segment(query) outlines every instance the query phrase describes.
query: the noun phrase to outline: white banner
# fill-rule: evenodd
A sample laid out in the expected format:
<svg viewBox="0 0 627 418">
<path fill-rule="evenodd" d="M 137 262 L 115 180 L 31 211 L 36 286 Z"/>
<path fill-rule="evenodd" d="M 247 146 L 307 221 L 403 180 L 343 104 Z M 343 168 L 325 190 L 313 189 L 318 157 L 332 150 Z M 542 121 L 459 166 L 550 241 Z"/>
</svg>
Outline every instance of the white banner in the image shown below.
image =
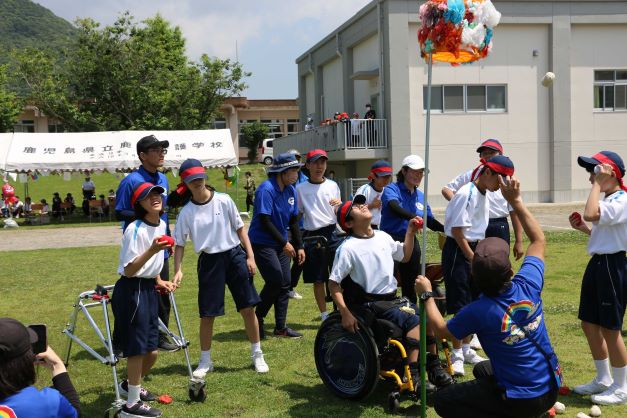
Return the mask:
<svg viewBox="0 0 627 418">
<path fill-rule="evenodd" d="M 234 150 L 229 129 L 182 131 L 134 131 L 71 133 L 24 133 L 0 134 L 0 169 L 7 171 L 26 171 L 106 170 L 110 172 L 138 168 L 140 164 L 135 145 L 142 137 L 153 134 L 161 141 L 169 141 L 168 153 L 165 157 L 164 168 L 178 168 L 185 159 L 192 158 L 200 160 L 205 167 L 234 166 L 238 163 Z"/>
</svg>

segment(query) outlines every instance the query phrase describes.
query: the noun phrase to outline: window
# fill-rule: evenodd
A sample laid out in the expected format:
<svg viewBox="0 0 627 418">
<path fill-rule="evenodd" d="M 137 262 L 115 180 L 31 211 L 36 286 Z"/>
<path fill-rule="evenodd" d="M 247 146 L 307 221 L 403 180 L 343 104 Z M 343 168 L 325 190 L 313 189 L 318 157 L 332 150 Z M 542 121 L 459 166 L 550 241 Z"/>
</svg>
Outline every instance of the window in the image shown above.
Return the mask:
<svg viewBox="0 0 627 418">
<path fill-rule="evenodd" d="M 34 133 L 35 131 L 35 127 L 34 120 L 22 120 L 18 122 L 20 123 L 15 124 L 14 127 L 14 132 L 17 133 Z"/>
<path fill-rule="evenodd" d="M 226 119 L 222 118 L 217 118 L 213 120 L 213 129 L 226 129 L 227 127 Z"/>
<path fill-rule="evenodd" d="M 65 132 L 64 127 L 62 124 L 58 123 L 49 122 L 48 127 L 48 132 L 51 133 L 61 133 Z"/>
<path fill-rule="evenodd" d="M 287 127 L 288 135 L 291 134 L 298 133 L 299 131 L 300 120 L 298 119 L 288 119 L 287 122 Z"/>
<path fill-rule="evenodd" d="M 507 110 L 506 105 L 506 85 L 434 85 L 431 91 L 431 111 L 439 113 L 456 113 L 465 112 L 469 113 L 480 112 L 504 112 Z M 427 106 L 427 86 L 423 86 L 423 107 L 426 112 Z"/>
<path fill-rule="evenodd" d="M 593 104 L 595 110 L 606 111 L 623 111 L 627 110 L 627 70 L 598 70 L 594 72 L 594 85 Z"/>
</svg>

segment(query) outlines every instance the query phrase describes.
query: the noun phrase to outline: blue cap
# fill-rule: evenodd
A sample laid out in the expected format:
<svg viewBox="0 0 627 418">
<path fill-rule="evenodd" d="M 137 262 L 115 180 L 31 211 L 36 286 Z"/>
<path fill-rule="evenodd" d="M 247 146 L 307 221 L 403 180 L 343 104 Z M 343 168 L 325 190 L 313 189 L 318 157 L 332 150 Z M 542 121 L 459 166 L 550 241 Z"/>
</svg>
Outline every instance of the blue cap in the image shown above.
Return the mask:
<svg viewBox="0 0 627 418">
<path fill-rule="evenodd" d="M 200 161 L 195 159 L 186 159 L 181 165 L 179 169 L 179 174 L 184 182 L 187 183 L 200 178 L 208 179 L 205 169 Z"/>
<path fill-rule="evenodd" d="M 371 169 L 371 173 L 378 177 L 391 175 L 393 174 L 393 170 L 392 166 L 388 161 L 384 160 L 378 160 L 372 165 Z"/>
<path fill-rule="evenodd" d="M 578 163 L 581 167 L 585 168 L 590 171 L 592 171 L 596 165 L 604 163 L 604 162 L 600 160 L 607 159 L 611 160 L 617 167 L 623 177 L 625 174 L 625 167 L 624 163 L 622 159 L 617 153 L 610 151 L 602 151 L 590 157 L 578 156 Z"/>
<path fill-rule="evenodd" d="M 271 174 L 274 173 L 280 173 L 288 169 L 293 168 L 299 168 L 304 165 L 297 160 L 295 155 L 289 152 L 280 154 L 273 159 L 273 164 L 267 169 L 267 173 Z"/>
</svg>

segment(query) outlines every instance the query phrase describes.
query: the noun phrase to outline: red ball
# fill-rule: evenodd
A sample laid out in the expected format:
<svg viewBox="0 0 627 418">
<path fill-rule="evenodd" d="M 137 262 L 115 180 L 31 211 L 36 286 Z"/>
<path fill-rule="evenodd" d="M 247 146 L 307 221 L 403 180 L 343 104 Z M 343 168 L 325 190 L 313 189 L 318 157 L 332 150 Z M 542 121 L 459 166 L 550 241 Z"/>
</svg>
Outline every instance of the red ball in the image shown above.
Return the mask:
<svg viewBox="0 0 627 418">
<path fill-rule="evenodd" d="M 174 246 L 175 244 L 175 243 L 174 239 L 170 236 L 166 235 L 161 235 L 163 236 L 159 237 L 159 241 L 160 243 L 167 242 L 169 246 Z"/>
<path fill-rule="evenodd" d="M 554 417 L 556 416 L 556 412 L 554 407 L 551 407 L 548 411 L 548 413 L 550 417 Z"/>
</svg>

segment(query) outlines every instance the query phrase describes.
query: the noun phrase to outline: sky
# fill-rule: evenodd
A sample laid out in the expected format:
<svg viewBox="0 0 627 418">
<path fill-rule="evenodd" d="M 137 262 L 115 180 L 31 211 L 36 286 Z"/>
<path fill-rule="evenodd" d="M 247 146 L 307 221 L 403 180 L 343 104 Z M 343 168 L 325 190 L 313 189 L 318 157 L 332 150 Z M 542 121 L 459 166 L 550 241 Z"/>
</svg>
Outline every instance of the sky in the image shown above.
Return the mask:
<svg viewBox="0 0 627 418">
<path fill-rule="evenodd" d="M 278 0 L 178 0 L 174 1 L 156 0 L 34 0 L 39 4 L 51 10 L 54 14 L 72 22 L 78 17 L 91 17 L 103 26 L 112 24 L 120 14 L 127 10 L 139 21 L 160 14 L 173 25 L 179 26 L 186 41 L 188 58 L 195 61 L 204 53 L 214 57 L 235 59 L 239 58 L 245 70 L 254 74 L 246 80 L 249 88 L 241 94 L 251 99 L 295 99 L 298 94 L 296 58 L 302 54 L 368 4 L 372 0 L 316 0 L 312 1 Z"/>
</svg>

